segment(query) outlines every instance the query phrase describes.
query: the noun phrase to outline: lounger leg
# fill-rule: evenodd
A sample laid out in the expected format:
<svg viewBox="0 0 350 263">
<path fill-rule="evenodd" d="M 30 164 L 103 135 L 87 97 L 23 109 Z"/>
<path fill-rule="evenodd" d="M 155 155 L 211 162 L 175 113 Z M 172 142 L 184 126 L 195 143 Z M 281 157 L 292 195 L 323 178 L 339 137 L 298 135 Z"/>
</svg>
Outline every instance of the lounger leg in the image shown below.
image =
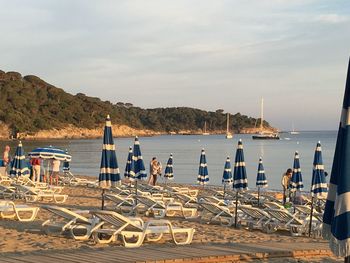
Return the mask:
<svg viewBox="0 0 350 263">
<path fill-rule="evenodd" d="M 24 218 L 20 216 L 20 212 L 22 211 L 16 211 L 16 215 L 18 220 L 22 222 L 29 222 L 34 220 L 39 210 L 38 208 L 34 208 L 30 211 L 25 211 L 32 214 L 30 215 L 32 216 Z"/>
<path fill-rule="evenodd" d="M 122 237 L 123 242 L 125 247 L 128 248 L 133 248 L 140 247 L 144 241 L 145 235 L 144 233 L 140 233 L 132 232 L 129 234 L 125 234 L 125 233 L 121 235 Z M 137 241 L 135 242 L 129 242 L 128 243 L 127 238 L 131 238 L 132 237 L 136 237 L 137 239 Z"/>
<path fill-rule="evenodd" d="M 176 231 L 176 233 L 172 231 L 171 232 L 173 240 L 176 245 L 183 245 L 190 244 L 192 241 L 195 230 L 193 229 L 189 230 L 181 231 Z M 177 233 L 185 233 L 187 237 L 185 240 L 186 241 L 177 241 L 175 236 L 176 234 Z"/>
<path fill-rule="evenodd" d="M 161 234 L 150 234 L 146 235 L 147 242 L 148 241 L 155 242 L 160 240 L 163 236 L 163 233 L 159 233 Z M 150 237 L 150 235 L 153 235 L 157 237 Z"/>
</svg>

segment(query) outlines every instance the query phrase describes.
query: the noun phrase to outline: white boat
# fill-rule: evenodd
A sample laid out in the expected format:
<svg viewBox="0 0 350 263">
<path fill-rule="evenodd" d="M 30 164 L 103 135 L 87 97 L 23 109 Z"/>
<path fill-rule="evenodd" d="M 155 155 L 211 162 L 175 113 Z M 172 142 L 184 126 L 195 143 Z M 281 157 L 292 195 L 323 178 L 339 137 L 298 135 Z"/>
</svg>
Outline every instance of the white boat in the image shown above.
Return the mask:
<svg viewBox="0 0 350 263">
<path fill-rule="evenodd" d="M 290 131 L 291 136 L 292 135 L 296 135 L 300 133 L 297 131 L 295 131 L 294 124 L 293 122 L 292 127 L 292 131 Z"/>
<path fill-rule="evenodd" d="M 260 121 L 261 119 L 260 126 L 260 132 L 257 134 L 252 136 L 252 139 L 265 140 L 278 140 L 280 139 L 278 133 L 268 133 L 264 132 L 263 125 L 263 97 L 261 100 L 261 116 Z"/>
<path fill-rule="evenodd" d="M 233 137 L 232 133 L 230 132 L 229 131 L 229 113 L 227 113 L 227 124 L 226 137 L 225 135 L 226 139 L 232 139 Z"/>
<path fill-rule="evenodd" d="M 204 126 L 204 130 L 202 134 L 202 135 L 206 135 L 204 136 L 209 135 L 211 134 L 207 132 L 206 129 L 206 122 L 205 120 Z"/>
</svg>

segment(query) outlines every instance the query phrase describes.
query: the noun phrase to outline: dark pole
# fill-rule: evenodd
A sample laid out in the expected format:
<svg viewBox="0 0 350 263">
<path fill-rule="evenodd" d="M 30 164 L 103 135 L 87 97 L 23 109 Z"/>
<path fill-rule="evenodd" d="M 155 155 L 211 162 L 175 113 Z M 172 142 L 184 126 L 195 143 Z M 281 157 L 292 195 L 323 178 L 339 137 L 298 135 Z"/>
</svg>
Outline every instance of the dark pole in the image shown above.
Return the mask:
<svg viewBox="0 0 350 263">
<path fill-rule="evenodd" d="M 258 207 L 260 207 L 260 187 L 258 187 Z"/>
<path fill-rule="evenodd" d="M 135 194 L 136 196 L 135 201 L 135 205 L 137 205 L 137 200 L 138 202 L 137 198 L 137 194 L 138 196 L 137 191 L 137 185 L 138 179 L 136 179 L 135 186 Z"/>
<path fill-rule="evenodd" d="M 104 197 L 105 189 L 103 189 L 102 192 L 102 205 L 101 210 L 104 210 Z"/>
<path fill-rule="evenodd" d="M 314 197 L 312 195 L 311 204 L 311 209 L 310 216 L 309 231 L 309 238 L 311 235 L 312 222 L 314 203 L 313 205 L 314 201 Z"/>
<path fill-rule="evenodd" d="M 224 182 L 224 187 L 223 198 L 225 201 L 225 194 L 226 188 L 226 184 Z"/>
<path fill-rule="evenodd" d="M 350 263 L 350 256 L 348 256 L 344 258 L 344 263 Z"/>
<path fill-rule="evenodd" d="M 236 191 L 236 195 L 235 208 L 235 228 L 237 228 L 237 220 L 238 214 L 237 216 L 238 204 L 238 191 Z"/>
</svg>

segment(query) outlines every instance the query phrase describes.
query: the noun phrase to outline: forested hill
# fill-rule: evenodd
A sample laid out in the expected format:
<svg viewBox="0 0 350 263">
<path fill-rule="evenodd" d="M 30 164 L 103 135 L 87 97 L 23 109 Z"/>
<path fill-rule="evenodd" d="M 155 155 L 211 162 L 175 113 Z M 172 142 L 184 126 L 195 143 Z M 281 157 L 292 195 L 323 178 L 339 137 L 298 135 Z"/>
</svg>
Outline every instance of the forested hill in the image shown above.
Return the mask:
<svg viewBox="0 0 350 263">
<path fill-rule="evenodd" d="M 221 131 L 226 129 L 226 115 L 221 109 L 214 112 L 209 112 L 193 108 L 183 107 L 144 109 L 136 107 L 129 103 L 102 101 L 98 98 L 90 97 L 80 93 L 73 95 L 66 92 L 62 89 L 49 84 L 37 77 L 32 75 L 22 77 L 20 73 L 0 71 L 0 122 L 4 123 L 9 128 L 12 133 L 21 132 L 36 132 L 41 130 L 58 129 L 63 128 L 70 124 L 76 127 L 92 129 L 103 125 L 106 115 L 110 113 L 113 124 L 125 125 L 137 129 L 146 129 L 161 132 L 176 132 L 184 130 L 200 131 L 207 122 L 207 131 Z M 230 116 L 231 130 L 237 132 L 244 128 L 254 127 L 256 119 L 237 113 Z M 264 127 L 270 127 L 266 121 Z"/>
</svg>

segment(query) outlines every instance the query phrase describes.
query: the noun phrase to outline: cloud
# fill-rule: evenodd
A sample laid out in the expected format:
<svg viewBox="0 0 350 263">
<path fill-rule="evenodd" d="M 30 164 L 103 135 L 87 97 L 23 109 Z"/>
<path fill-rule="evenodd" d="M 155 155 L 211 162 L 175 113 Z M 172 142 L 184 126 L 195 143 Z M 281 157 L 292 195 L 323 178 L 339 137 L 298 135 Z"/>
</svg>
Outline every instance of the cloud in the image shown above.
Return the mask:
<svg viewBox="0 0 350 263">
<path fill-rule="evenodd" d="M 329 24 L 336 24 L 343 23 L 349 21 L 349 17 L 344 15 L 334 14 L 320 14 L 322 15 L 317 15 L 314 19 L 314 21 Z"/>
</svg>

